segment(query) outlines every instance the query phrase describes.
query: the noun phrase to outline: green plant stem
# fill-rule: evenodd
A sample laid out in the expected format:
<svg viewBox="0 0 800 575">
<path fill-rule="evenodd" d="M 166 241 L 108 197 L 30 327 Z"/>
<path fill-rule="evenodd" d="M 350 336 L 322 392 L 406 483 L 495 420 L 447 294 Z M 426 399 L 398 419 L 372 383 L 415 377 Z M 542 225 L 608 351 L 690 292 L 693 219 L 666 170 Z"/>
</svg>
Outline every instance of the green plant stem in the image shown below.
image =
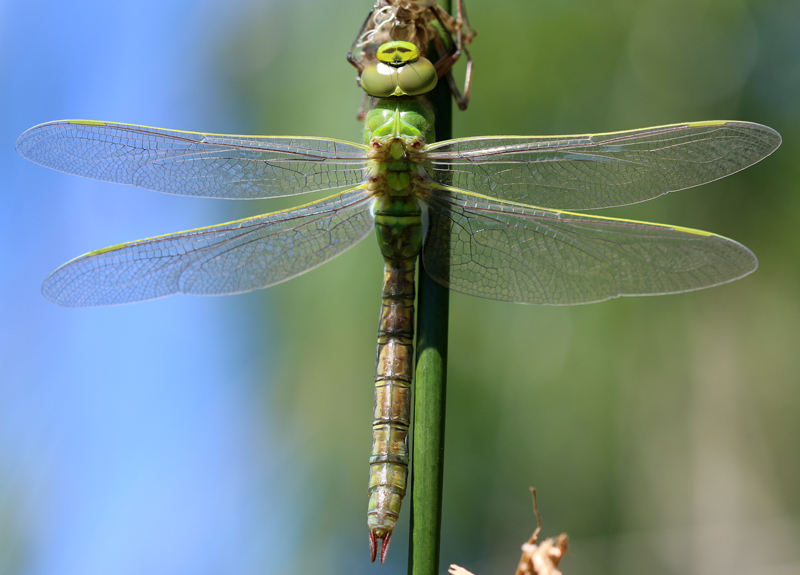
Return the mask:
<svg viewBox="0 0 800 575">
<path fill-rule="evenodd" d="M 449 290 L 432 280 L 420 262 L 418 269 L 418 284 L 417 359 L 415 372 L 414 410 L 412 443 L 410 536 L 408 571 L 409 575 L 437 575 L 439 564 L 444 460 L 445 407 L 449 302 Z M 452 99 L 447 82 L 441 79 L 430 98 L 435 112 L 435 131 L 437 140 L 451 139 L 452 135 Z M 450 12 L 449 0 L 440 4 Z"/>
</svg>

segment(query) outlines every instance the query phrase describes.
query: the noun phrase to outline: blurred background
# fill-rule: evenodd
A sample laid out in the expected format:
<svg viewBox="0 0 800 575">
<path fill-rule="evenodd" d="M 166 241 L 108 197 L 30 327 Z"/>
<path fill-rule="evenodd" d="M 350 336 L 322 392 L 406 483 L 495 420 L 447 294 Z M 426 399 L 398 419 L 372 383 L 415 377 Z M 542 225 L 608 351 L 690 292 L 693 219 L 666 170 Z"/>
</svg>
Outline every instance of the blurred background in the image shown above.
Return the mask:
<svg viewBox="0 0 800 575">
<path fill-rule="evenodd" d="M 26 128 L 52 119 L 89 118 L 210 132 L 323 136 L 359 141 L 361 128 L 354 118 L 361 96 L 344 56 L 370 7 L 369 0 L 94 1 L 0 1 L 0 163 L 3 175 L 0 262 L 0 575 L 137 575 L 406 573 L 407 504 L 385 567 L 369 564 L 365 523 L 367 462 L 381 263 L 372 238 L 309 274 L 264 291 L 224 298 L 175 297 L 117 308 L 63 309 L 41 298 L 38 287 L 49 272 L 72 257 L 99 247 L 285 208 L 295 202 L 228 202 L 176 197 L 51 172 L 17 157 L 12 142 Z M 704 119 L 741 119 L 767 124 L 782 133 L 784 145 L 768 160 L 726 180 L 602 214 L 707 229 L 747 244 L 761 260 L 756 274 L 713 290 L 655 298 L 632 298 L 579 307 L 522 307 L 452 294 L 442 566 L 457 563 L 480 575 L 513 574 L 523 542 L 535 528 L 528 486 L 537 486 L 545 536 L 568 532 L 571 548 L 561 567 L 566 574 L 800 575 L 800 161 L 800 4 L 795 0 L 504 0 L 467 0 L 471 23 L 480 33 L 471 49 L 476 68 L 470 109 L 455 116 L 455 136 L 586 133 Z"/>
</svg>

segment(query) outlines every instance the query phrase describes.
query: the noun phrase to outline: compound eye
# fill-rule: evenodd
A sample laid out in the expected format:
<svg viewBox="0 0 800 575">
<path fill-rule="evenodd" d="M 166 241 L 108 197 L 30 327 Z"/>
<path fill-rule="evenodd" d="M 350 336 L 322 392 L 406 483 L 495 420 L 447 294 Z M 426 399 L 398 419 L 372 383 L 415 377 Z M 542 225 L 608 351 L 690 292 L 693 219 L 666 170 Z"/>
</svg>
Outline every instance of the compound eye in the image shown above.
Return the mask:
<svg viewBox="0 0 800 575">
<path fill-rule="evenodd" d="M 393 41 L 381 45 L 377 52 L 377 60 L 369 63 L 361 73 L 361 86 L 369 95 L 379 98 L 387 98 L 393 96 L 415 96 L 424 94 L 432 90 L 436 85 L 438 77 L 436 70 L 428 59 L 420 57 L 419 52 L 414 44 L 402 41 Z"/>
<path fill-rule="evenodd" d="M 420 56 L 419 51 L 415 45 L 409 42 L 401 41 L 392 41 L 381 45 L 378 50 L 376 55 L 378 60 L 386 64 L 394 66 L 402 66 L 408 63 L 416 61 Z"/>
<path fill-rule="evenodd" d="M 425 58 L 421 58 L 416 61 L 405 66 L 398 68 L 397 84 L 399 88 L 405 95 L 414 96 L 421 95 L 429 92 L 436 86 L 438 78 L 437 73 L 432 63 Z"/>
<path fill-rule="evenodd" d="M 361 85 L 363 90 L 371 96 L 378 98 L 387 98 L 394 95 L 398 84 L 397 73 L 397 69 L 378 61 L 373 61 L 366 66 L 362 72 L 361 77 Z"/>
</svg>

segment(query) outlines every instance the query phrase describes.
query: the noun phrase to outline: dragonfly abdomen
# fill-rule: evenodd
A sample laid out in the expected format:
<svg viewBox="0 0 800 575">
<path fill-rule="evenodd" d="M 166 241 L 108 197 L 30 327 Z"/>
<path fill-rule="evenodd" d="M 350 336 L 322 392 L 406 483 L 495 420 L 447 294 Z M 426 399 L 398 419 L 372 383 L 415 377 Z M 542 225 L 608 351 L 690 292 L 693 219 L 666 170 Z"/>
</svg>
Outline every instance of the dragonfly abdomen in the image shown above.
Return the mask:
<svg viewBox="0 0 800 575">
<path fill-rule="evenodd" d="M 385 195 L 378 198 L 374 212 L 377 239 L 384 258 L 384 275 L 375 378 L 375 395 L 373 417 L 373 439 L 370 461 L 368 525 L 370 530 L 370 541 L 373 561 L 377 552 L 377 542 L 382 541 L 381 557 L 383 561 L 406 491 L 409 458 L 408 439 L 413 362 L 415 279 L 416 260 L 420 252 L 422 227 L 420 207 L 413 195 Z"/>
</svg>

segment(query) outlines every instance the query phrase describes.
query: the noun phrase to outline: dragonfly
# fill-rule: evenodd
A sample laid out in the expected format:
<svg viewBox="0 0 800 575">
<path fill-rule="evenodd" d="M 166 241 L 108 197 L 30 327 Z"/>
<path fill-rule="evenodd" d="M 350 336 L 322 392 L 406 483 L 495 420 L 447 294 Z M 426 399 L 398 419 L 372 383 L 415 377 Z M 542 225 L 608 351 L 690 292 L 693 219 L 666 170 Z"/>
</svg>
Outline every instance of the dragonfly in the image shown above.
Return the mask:
<svg viewBox="0 0 800 575">
<path fill-rule="evenodd" d="M 384 43 L 362 73 L 362 88 L 377 101 L 366 117 L 362 144 L 327 138 L 221 135 L 92 120 L 65 120 L 42 124 L 25 131 L 16 142 L 16 151 L 29 160 L 63 172 L 180 195 L 235 199 L 271 198 L 337 188 L 347 189 L 299 207 L 203 228 L 123 243 L 90 252 L 60 266 L 45 279 L 42 290 L 46 298 L 64 306 L 98 306 L 130 303 L 179 293 L 205 295 L 235 294 L 274 285 L 311 270 L 354 246 L 374 231 L 384 262 L 376 364 L 367 517 L 371 558 L 384 560 L 406 490 L 413 350 L 416 261 L 420 259 L 425 272 L 442 285 L 457 292 L 506 302 L 559 305 L 598 302 L 618 297 L 679 293 L 719 285 L 755 271 L 758 260 L 748 248 L 723 236 L 690 228 L 575 213 L 579 211 L 632 204 L 729 176 L 765 158 L 782 143 L 779 134 L 767 126 L 742 121 L 701 121 L 616 132 L 565 136 L 487 136 L 435 141 L 434 115 L 423 96 L 437 84 L 437 70 L 410 42 Z"/>
<path fill-rule="evenodd" d="M 466 109 L 470 98 L 473 63 L 467 47 L 478 33 L 469 26 L 464 0 L 457 0 L 455 17 L 437 4 L 437 0 L 377 0 L 358 33 L 347 55 L 347 59 L 358 71 L 360 80 L 364 67 L 376 59 L 378 47 L 389 41 L 405 41 L 413 43 L 422 54 L 432 45 L 438 53 L 439 59 L 435 64 L 439 77 L 445 76 L 456 103 L 462 111 Z M 467 62 L 463 89 L 459 90 L 450 70 L 464 53 Z M 367 94 L 357 117 L 364 120 Z"/>
</svg>

